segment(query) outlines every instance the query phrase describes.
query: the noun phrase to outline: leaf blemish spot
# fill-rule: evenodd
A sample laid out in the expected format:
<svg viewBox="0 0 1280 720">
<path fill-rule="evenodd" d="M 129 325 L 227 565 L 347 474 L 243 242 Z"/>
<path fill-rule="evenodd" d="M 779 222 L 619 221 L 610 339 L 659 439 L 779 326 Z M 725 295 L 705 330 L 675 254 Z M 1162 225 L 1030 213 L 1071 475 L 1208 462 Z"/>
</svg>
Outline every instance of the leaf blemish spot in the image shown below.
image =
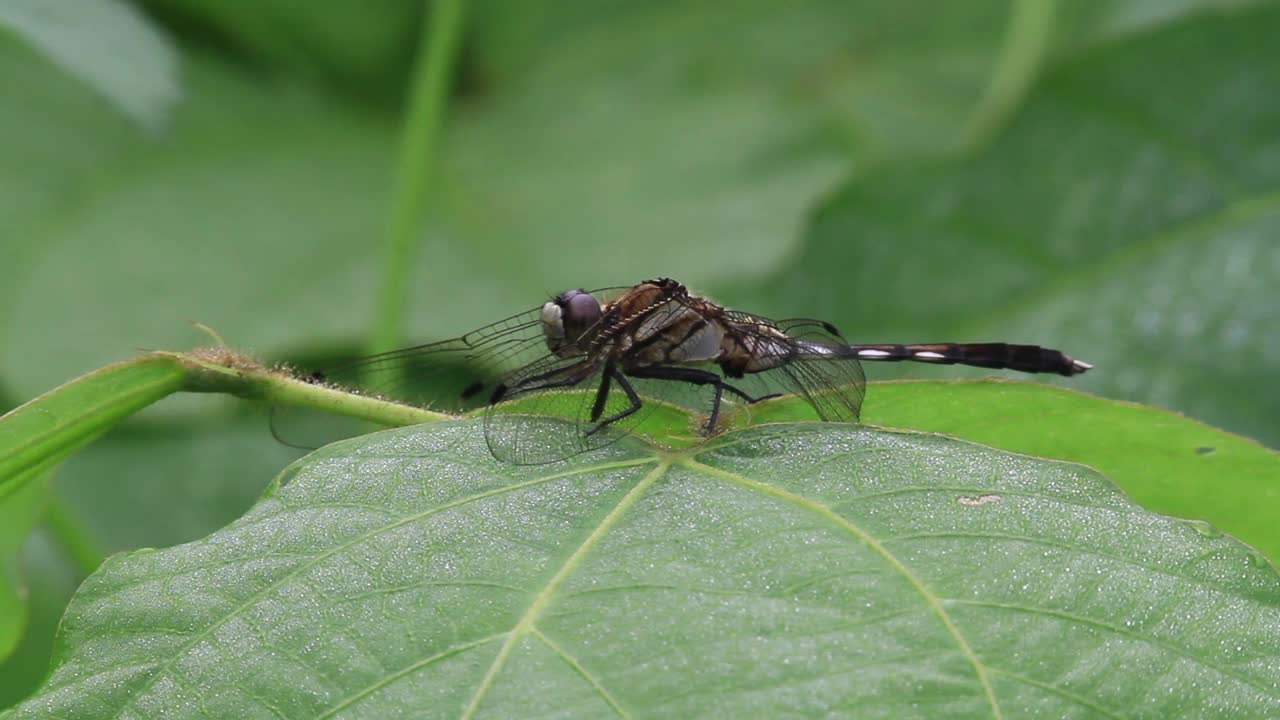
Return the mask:
<svg viewBox="0 0 1280 720">
<path fill-rule="evenodd" d="M 1003 497 L 997 494 L 985 494 L 978 496 L 960 496 L 956 499 L 958 503 L 965 506 L 980 506 L 1001 501 Z"/>
<path fill-rule="evenodd" d="M 1190 527 L 1203 537 L 1210 538 L 1215 538 L 1222 537 L 1223 532 L 1214 525 L 1206 521 L 1200 520 L 1184 520 L 1185 524 Z"/>
</svg>

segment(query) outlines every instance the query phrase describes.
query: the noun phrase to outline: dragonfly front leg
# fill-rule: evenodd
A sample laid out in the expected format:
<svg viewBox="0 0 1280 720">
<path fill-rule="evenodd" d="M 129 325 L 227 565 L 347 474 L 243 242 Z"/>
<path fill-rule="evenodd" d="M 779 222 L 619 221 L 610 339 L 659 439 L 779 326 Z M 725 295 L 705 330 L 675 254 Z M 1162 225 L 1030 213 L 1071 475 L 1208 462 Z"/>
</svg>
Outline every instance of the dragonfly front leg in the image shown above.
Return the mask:
<svg viewBox="0 0 1280 720">
<path fill-rule="evenodd" d="M 595 401 L 589 418 L 591 422 L 595 422 L 599 420 L 607 403 L 608 396 L 611 386 L 611 381 L 615 371 L 614 366 L 611 360 L 606 366 L 602 375 L 602 379 L 597 392 Z"/>
<path fill-rule="evenodd" d="M 638 411 L 642 406 L 642 402 L 635 390 L 622 374 L 617 372 L 616 368 L 610 363 L 605 369 L 593 408 L 591 418 L 594 422 L 603 412 L 612 380 L 616 380 L 630 401 L 630 405 L 617 413 L 596 423 L 585 435 L 590 436 L 611 424 L 631 415 Z"/>
</svg>

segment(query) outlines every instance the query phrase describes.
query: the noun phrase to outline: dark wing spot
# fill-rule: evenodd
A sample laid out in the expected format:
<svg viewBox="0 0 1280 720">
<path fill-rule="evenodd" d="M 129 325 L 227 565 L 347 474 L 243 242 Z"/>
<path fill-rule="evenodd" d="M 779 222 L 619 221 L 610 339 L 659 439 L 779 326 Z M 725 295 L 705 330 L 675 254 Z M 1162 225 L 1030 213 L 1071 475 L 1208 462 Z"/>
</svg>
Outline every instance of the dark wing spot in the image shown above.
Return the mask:
<svg viewBox="0 0 1280 720">
<path fill-rule="evenodd" d="M 460 396 L 462 400 L 468 400 L 478 394 L 484 387 L 483 383 L 477 381 L 472 383 L 463 389 Z"/>
<path fill-rule="evenodd" d="M 825 331 L 831 334 L 839 337 L 841 334 L 839 330 L 833 324 L 829 322 L 823 321 L 822 325 Z"/>
<path fill-rule="evenodd" d="M 508 389 L 505 384 L 500 383 L 495 388 L 489 399 L 489 404 L 494 404 L 501 401 L 506 396 Z"/>
</svg>

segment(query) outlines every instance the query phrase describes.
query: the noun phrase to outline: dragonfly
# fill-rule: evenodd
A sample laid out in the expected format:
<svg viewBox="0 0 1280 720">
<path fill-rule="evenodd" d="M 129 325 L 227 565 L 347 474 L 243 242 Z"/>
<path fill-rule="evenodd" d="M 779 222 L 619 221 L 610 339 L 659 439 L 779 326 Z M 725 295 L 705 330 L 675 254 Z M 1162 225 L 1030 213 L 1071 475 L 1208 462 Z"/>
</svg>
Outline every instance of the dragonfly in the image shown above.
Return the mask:
<svg viewBox="0 0 1280 720">
<path fill-rule="evenodd" d="M 497 460 L 523 465 L 545 464 L 604 447 L 633 431 L 654 407 L 667 403 L 706 413 L 697 430 L 706 437 L 716 434 L 725 403 L 751 405 L 789 393 L 803 398 L 823 421 L 858 422 L 866 385 L 861 361 L 948 364 L 1074 376 L 1094 367 L 1056 350 L 1035 345 L 1002 343 L 849 344 L 832 323 L 809 319 L 775 320 L 721 306 L 667 277 L 628 286 L 561 292 L 541 305 L 455 338 L 366 357 L 332 370 L 313 373 L 308 380 L 404 403 L 448 411 L 483 410 L 485 441 Z"/>
</svg>

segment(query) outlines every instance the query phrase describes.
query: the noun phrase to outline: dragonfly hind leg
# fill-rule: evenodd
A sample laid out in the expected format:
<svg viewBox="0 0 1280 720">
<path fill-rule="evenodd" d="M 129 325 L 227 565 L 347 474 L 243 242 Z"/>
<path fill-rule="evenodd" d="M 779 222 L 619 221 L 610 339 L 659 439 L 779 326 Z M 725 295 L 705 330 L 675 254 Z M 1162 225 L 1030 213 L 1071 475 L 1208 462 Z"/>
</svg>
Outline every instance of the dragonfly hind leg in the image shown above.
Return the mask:
<svg viewBox="0 0 1280 720">
<path fill-rule="evenodd" d="M 712 404 L 712 410 L 704 429 L 705 434 L 711 435 L 715 429 L 721 407 L 723 394 L 726 390 L 750 404 L 778 396 L 778 393 L 755 397 L 729 383 L 725 382 L 723 377 L 716 373 L 696 368 L 673 366 L 648 366 L 635 368 L 626 372 L 629 376 L 640 378 L 679 381 L 699 385 L 712 385 L 715 392 Z"/>
</svg>

